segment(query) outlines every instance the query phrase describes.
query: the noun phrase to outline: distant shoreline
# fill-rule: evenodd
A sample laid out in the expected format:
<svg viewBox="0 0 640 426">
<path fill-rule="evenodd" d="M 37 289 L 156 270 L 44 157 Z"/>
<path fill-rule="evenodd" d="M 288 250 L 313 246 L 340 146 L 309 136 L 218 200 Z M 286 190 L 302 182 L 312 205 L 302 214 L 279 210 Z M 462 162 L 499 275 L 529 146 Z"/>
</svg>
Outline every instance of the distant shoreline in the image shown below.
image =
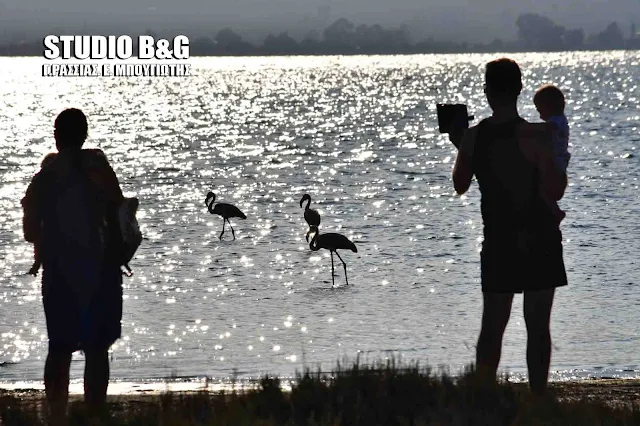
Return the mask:
<svg viewBox="0 0 640 426">
<path fill-rule="evenodd" d="M 438 40 L 432 37 L 417 40 L 406 25 L 395 28 L 385 28 L 378 24 L 359 24 L 344 18 L 339 18 L 323 29 L 313 28 L 303 37 L 292 37 L 288 32 L 270 33 L 261 41 L 248 41 L 239 33 L 228 27 L 221 29 L 214 34 L 191 37 L 188 41 L 189 57 L 222 57 L 227 56 L 244 57 L 267 56 L 322 56 L 439 54 L 541 53 L 574 51 L 640 50 L 640 32 L 632 22 L 627 32 L 615 21 L 599 32 L 587 35 L 582 28 L 565 28 L 546 16 L 533 13 L 525 13 L 518 16 L 514 23 L 517 29 L 517 38 L 508 40 L 497 38 L 490 42 Z M 93 45 L 96 40 L 84 38 L 89 28 L 84 28 L 83 33 L 61 40 L 53 33 L 39 40 L 33 38 L 6 40 L 0 47 L 0 57 L 27 56 L 43 56 L 46 49 L 52 57 L 57 57 L 60 46 L 73 49 L 78 48 L 83 56 L 88 55 L 87 45 L 91 44 L 90 49 L 104 49 L 107 41 Z M 150 28 L 143 33 L 126 35 L 122 43 L 130 48 L 127 53 L 136 53 L 144 35 L 145 50 L 161 41 L 175 49 L 186 47 L 184 35 L 180 35 L 179 45 L 175 44 L 178 34 L 171 37 L 160 37 Z M 114 35 L 109 43 L 117 43 Z M 163 54 L 174 54 L 172 50 Z"/>
</svg>

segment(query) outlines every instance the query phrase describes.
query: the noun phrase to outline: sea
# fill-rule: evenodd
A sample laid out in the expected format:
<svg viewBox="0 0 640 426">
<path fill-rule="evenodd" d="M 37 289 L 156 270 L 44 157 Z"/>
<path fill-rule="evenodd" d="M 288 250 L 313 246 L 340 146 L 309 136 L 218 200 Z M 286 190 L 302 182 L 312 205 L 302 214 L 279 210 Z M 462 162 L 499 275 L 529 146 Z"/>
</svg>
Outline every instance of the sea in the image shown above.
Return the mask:
<svg viewBox="0 0 640 426">
<path fill-rule="evenodd" d="M 479 262 L 482 233 L 479 190 L 475 181 L 466 195 L 457 196 L 450 180 L 457 149 L 437 130 L 436 103 L 465 103 L 477 122 L 490 114 L 483 92 L 484 64 L 502 55 L 465 54 L 461 55 L 272 57 L 211 57 L 190 59 L 191 77 L 42 77 L 43 58 L 0 58 L 0 339 L 0 388 L 41 387 L 48 342 L 39 277 L 25 275 L 33 259 L 33 247 L 23 240 L 21 198 L 45 154 L 54 151 L 53 120 L 66 107 L 80 107 L 89 118 L 88 146 L 104 150 L 126 195 L 140 198 L 139 220 L 144 239 L 131 266 L 135 275 L 124 278 L 123 336 L 111 347 L 111 374 L 118 392 L 177 384 L 187 388 L 209 383 L 249 383 L 268 373 L 290 379 L 306 369 L 328 372 L 338 365 L 393 361 L 458 374 L 474 359 L 482 309 Z M 518 103 L 523 118 L 540 122 L 532 100 L 536 88 L 548 82 L 560 86 L 567 99 L 566 113 L 571 127 L 569 186 L 560 206 L 568 213 L 561 226 L 569 285 L 557 290 L 552 316 L 552 380 L 640 376 L 640 162 L 640 53 L 636 51 L 510 54 L 522 67 L 525 88 Z M 348 286 L 340 260 L 335 256 L 335 282 L 333 286 L 329 251 L 310 251 L 300 200 L 305 193 L 322 216 L 321 232 L 340 232 L 355 244 L 358 252 L 338 251 L 347 266 Z M 516 296 L 504 340 L 500 370 L 515 380 L 526 380 L 526 331 L 521 296 Z M 235 241 L 228 226 L 220 241 L 223 219 L 209 213 L 204 199 L 210 190 L 217 194 L 216 202 L 231 203 L 246 213 L 246 220 L 232 219 Z M 79 387 L 85 359 L 78 351 L 73 357 L 71 377 Z"/>
</svg>

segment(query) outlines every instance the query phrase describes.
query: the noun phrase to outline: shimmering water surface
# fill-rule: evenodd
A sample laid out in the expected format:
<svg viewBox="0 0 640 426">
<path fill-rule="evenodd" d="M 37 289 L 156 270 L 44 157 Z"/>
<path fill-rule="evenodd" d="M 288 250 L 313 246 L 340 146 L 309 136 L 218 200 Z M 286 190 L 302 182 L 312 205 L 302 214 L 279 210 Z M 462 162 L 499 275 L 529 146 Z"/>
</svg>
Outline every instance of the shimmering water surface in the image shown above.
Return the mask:
<svg viewBox="0 0 640 426">
<path fill-rule="evenodd" d="M 104 149 L 119 177 L 124 191 L 141 199 L 140 221 L 146 238 L 133 264 L 135 277 L 125 278 L 123 336 L 112 349 L 112 376 L 132 382 L 172 376 L 253 377 L 266 372 L 289 375 L 305 366 L 328 369 L 345 357 L 372 360 L 393 356 L 456 371 L 473 360 L 481 310 L 478 252 L 482 233 L 477 185 L 464 197 L 455 196 L 449 177 L 456 150 L 436 131 L 435 102 L 465 102 L 477 118 L 488 114 L 482 91 L 483 64 L 495 56 L 470 55 L 290 58 L 195 58 L 193 78 L 119 79 L 47 79 L 40 77 L 40 59 L 0 59 L 0 242 L 0 381 L 41 380 L 47 344 L 39 278 L 24 276 L 32 259 L 32 247 L 22 240 L 20 199 L 44 155 L 53 150 L 52 125 L 55 115 L 69 105 L 82 108 L 90 118 L 90 145 Z M 570 187 L 562 204 L 569 214 L 562 225 L 570 286 L 559 289 L 552 318 L 554 378 L 602 375 L 636 376 L 640 370 L 640 275 L 637 256 L 640 251 L 639 133 L 640 53 L 514 54 L 524 70 L 526 88 L 520 102 L 524 117 L 538 121 L 531 99 L 536 86 L 552 81 L 566 89 L 572 133 Z M 322 214 L 322 231 L 344 233 L 356 243 L 359 253 L 343 252 L 351 285 L 345 287 L 343 270 L 337 262 L 336 288 L 331 287 L 329 252 L 311 252 L 304 240 L 306 226 L 298 200 L 307 191 Z M 517 373 L 525 372 L 525 332 L 521 297 L 517 297 L 505 338 L 501 368 Z M 223 220 L 206 212 L 203 195 L 214 189 L 220 201 L 233 203 L 248 215 L 247 221 L 232 220 L 238 239 L 218 241 Z M 82 377 L 82 355 L 76 353 L 71 375 Z"/>
</svg>

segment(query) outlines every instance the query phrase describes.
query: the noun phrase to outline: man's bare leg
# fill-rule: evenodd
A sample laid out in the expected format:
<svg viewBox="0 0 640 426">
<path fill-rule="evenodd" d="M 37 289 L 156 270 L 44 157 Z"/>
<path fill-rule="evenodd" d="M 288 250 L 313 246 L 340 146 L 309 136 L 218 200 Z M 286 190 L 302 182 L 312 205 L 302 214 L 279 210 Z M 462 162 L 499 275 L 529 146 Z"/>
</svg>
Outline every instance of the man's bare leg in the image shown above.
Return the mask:
<svg viewBox="0 0 640 426">
<path fill-rule="evenodd" d="M 476 365 L 477 371 L 480 377 L 491 381 L 495 381 L 498 367 L 501 355 L 502 339 L 509 319 L 512 305 L 513 294 L 509 293 L 483 293 L 483 311 L 481 331 L 478 341 L 476 353 Z"/>
<path fill-rule="evenodd" d="M 528 334 L 527 343 L 527 359 L 530 388 L 536 394 L 541 395 L 546 392 L 550 364 L 552 345 L 550 333 L 550 319 L 555 289 L 531 292 L 525 292 L 524 297 L 524 316 Z"/>
<path fill-rule="evenodd" d="M 44 379 L 47 402 L 49 406 L 51 425 L 66 425 L 66 413 L 68 402 L 68 394 L 70 367 L 72 353 L 67 351 L 53 350 L 50 349 L 45 364 Z"/>
</svg>

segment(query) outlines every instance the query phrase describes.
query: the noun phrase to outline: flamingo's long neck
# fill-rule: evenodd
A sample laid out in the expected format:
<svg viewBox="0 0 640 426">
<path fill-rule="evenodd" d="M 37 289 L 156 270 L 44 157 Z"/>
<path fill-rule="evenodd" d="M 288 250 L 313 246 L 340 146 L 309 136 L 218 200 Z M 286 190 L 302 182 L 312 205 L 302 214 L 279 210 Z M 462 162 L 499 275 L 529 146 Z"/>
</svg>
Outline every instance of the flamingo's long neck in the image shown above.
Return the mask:
<svg viewBox="0 0 640 426">
<path fill-rule="evenodd" d="M 320 248 L 317 243 L 317 239 L 319 235 L 319 232 L 316 228 L 314 234 L 314 235 L 310 242 L 309 246 L 312 251 L 318 251 Z"/>
<path fill-rule="evenodd" d="M 205 201 L 206 204 L 208 208 L 208 211 L 213 214 L 213 207 L 215 200 L 215 196 L 208 198 Z"/>
</svg>

